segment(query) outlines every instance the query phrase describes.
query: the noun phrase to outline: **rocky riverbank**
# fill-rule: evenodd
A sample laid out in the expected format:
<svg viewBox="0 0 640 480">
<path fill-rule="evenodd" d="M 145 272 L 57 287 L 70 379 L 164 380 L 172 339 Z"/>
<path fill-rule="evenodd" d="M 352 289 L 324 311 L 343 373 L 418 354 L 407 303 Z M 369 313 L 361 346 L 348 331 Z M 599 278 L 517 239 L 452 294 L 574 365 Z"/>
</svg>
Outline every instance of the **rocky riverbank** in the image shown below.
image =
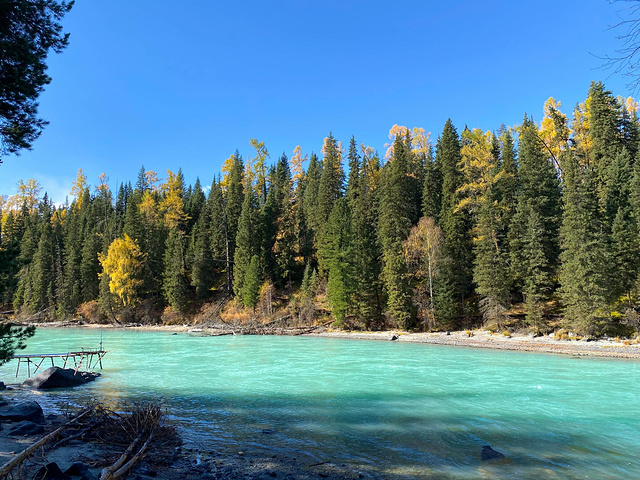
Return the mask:
<svg viewBox="0 0 640 480">
<path fill-rule="evenodd" d="M 640 344 L 633 341 L 622 341 L 614 339 L 599 339 L 595 340 L 575 339 L 559 339 L 552 335 L 534 337 L 530 335 L 493 333 L 485 330 L 427 333 L 409 333 L 397 331 L 387 332 L 360 332 L 326 331 L 308 335 L 313 336 L 365 340 L 392 341 L 442 345 L 522 351 L 559 354 L 578 356 L 589 356 L 640 359 Z"/>
<path fill-rule="evenodd" d="M 156 434 L 156 438 L 139 462 L 123 478 L 139 480 L 163 479 L 170 480 L 235 479 L 241 478 L 249 480 L 296 479 L 346 479 L 379 478 L 376 474 L 357 470 L 347 464 L 335 464 L 329 461 L 318 462 L 303 456 L 299 458 L 257 451 L 249 452 L 239 451 L 234 454 L 224 454 L 208 449 L 206 445 L 193 445 L 185 447 L 173 427 L 169 425 L 164 435 Z M 12 470 L 16 477 L 37 480 L 98 480 L 104 468 L 112 464 L 121 455 L 125 448 L 119 438 L 114 438 L 109 428 L 105 428 L 105 413 L 98 410 L 83 419 L 82 423 L 57 436 Z M 0 468 L 36 442 L 68 422 L 73 410 L 53 413 L 44 411 L 36 401 L 24 400 L 24 390 L 14 389 L 0 394 Z M 38 428 L 25 429 L 25 425 Z"/>
</svg>

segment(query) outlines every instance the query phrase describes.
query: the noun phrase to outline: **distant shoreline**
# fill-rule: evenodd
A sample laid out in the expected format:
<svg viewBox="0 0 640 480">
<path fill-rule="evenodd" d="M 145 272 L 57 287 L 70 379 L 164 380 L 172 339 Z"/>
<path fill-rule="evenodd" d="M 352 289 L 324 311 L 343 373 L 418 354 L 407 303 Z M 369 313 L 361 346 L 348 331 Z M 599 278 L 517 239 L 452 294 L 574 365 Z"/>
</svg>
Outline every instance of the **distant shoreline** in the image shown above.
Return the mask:
<svg viewBox="0 0 640 480">
<path fill-rule="evenodd" d="M 504 335 L 483 330 L 474 330 L 471 337 L 466 331 L 425 333 L 411 333 L 394 330 L 369 332 L 361 331 L 342 331 L 326 329 L 318 332 L 308 333 L 301 336 L 365 340 L 390 341 L 394 337 L 398 338 L 394 341 L 501 350 L 521 351 L 579 356 L 640 359 L 640 344 L 626 344 L 609 339 L 602 339 L 589 341 L 581 340 L 560 340 L 547 336 L 536 337 L 518 334 Z M 208 336 L 228 335 L 232 331 L 203 325 L 112 325 L 49 322 L 32 324 L 40 328 L 52 328 L 125 329 L 139 331 L 160 331 Z"/>
<path fill-rule="evenodd" d="M 477 348 L 559 354 L 575 356 L 607 357 L 617 358 L 640 359 L 640 344 L 627 345 L 611 340 L 595 340 L 591 341 L 577 340 L 558 340 L 547 336 L 537 337 L 515 334 L 508 336 L 483 330 L 474 330 L 471 337 L 465 332 L 410 333 L 393 331 L 387 332 L 348 332 L 330 331 L 306 335 L 334 338 L 345 338 L 367 340 L 390 341 L 394 335 L 398 337 L 396 341 L 414 343 L 419 343 Z"/>
</svg>

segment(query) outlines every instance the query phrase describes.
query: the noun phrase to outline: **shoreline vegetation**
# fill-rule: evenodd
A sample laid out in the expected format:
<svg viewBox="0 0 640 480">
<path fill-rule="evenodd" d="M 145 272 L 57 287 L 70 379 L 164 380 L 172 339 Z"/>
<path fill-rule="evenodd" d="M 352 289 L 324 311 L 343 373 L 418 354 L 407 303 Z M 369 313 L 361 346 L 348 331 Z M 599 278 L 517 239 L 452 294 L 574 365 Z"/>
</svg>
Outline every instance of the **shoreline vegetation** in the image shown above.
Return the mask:
<svg viewBox="0 0 640 480">
<path fill-rule="evenodd" d="M 97 323 L 179 323 L 218 319 L 275 319 L 284 315 L 301 324 L 329 321 L 344 330 L 456 331 L 479 328 L 548 334 L 561 328 L 581 336 L 635 338 L 640 330 L 640 125 L 637 100 L 615 96 L 601 81 L 591 83 L 586 100 L 575 107 L 572 118 L 561 111 L 560 101 L 548 98 L 540 124 L 527 115 L 519 126 L 498 126 L 494 132 L 465 128 L 459 132 L 450 118 L 436 139 L 420 127 L 392 126 L 386 152 L 378 152 L 352 138 L 344 144 L 329 132 L 318 155 L 296 147 L 292 156 L 271 157 L 263 141 L 251 139 L 252 154 L 243 157 L 238 150 L 226 160 L 212 182 L 187 184 L 182 171 L 167 170 L 165 178 L 142 166 L 136 179 L 111 186 L 104 172 L 92 186 L 80 168 L 66 204 L 55 204 L 34 178 L 18 182 L 18 193 L 0 201 L 0 312 L 16 311 L 15 319 L 64 320 L 78 316 Z"/>
</svg>

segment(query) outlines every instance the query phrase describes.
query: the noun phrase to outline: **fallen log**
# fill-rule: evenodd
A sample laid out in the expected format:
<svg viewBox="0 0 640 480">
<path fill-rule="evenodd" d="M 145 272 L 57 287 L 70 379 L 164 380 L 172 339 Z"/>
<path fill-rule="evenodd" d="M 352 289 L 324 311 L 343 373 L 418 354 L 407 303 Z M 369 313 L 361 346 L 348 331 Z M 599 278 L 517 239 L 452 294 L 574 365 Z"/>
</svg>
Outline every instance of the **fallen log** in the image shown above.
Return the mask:
<svg viewBox="0 0 640 480">
<path fill-rule="evenodd" d="M 141 437 L 137 437 L 120 459 L 110 467 L 105 468 L 101 473 L 99 480 L 114 480 L 120 478 L 128 472 L 142 457 L 153 437 L 155 431 L 151 431 L 146 441 L 134 456 L 126 463 L 122 464 L 126 459 L 126 455 L 131 453 L 133 445 L 138 442 Z"/>
</svg>

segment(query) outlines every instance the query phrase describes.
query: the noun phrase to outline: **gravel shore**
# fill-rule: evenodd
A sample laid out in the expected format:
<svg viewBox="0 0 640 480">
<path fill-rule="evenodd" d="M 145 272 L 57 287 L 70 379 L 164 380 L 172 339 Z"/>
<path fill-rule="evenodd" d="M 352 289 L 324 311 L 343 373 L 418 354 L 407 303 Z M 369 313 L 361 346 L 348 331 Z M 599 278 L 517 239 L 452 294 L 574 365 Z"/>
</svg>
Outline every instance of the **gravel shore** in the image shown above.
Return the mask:
<svg viewBox="0 0 640 480">
<path fill-rule="evenodd" d="M 422 343 L 479 348 L 485 348 L 501 350 L 510 350 L 582 356 L 607 357 L 640 359 L 640 344 L 627 344 L 611 339 L 587 340 L 560 340 L 550 336 L 535 337 L 531 336 L 514 334 L 508 336 L 483 330 L 473 330 L 470 336 L 466 331 L 452 332 L 425 333 L 387 332 L 355 332 L 331 331 L 309 334 L 307 336 L 369 340 L 388 341 L 395 337 L 400 342 Z"/>
</svg>

